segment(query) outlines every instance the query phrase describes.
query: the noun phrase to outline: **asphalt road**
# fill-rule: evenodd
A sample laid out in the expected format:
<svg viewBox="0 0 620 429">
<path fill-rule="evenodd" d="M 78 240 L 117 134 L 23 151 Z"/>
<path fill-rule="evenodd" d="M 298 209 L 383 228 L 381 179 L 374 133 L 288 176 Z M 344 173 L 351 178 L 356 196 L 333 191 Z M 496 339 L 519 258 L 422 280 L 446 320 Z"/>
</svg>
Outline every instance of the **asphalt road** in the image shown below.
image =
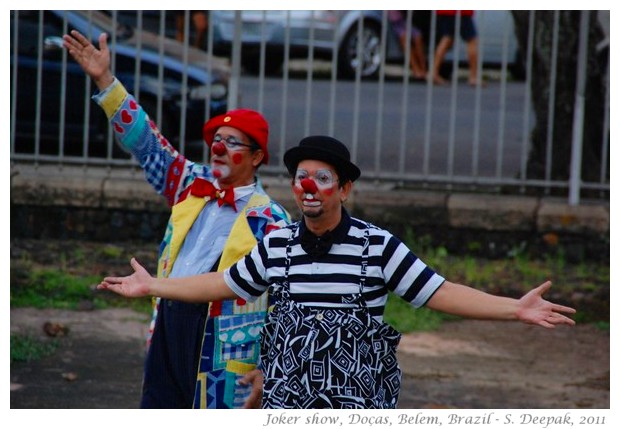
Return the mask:
<svg viewBox="0 0 620 429">
<path fill-rule="evenodd" d="M 333 82 L 318 75 L 310 82 L 300 70 L 291 79 L 269 78 L 262 81 L 254 76 L 242 76 L 240 80 L 241 106 L 261 110 L 271 123 L 270 136 L 272 159 L 280 159 L 284 150 L 295 145 L 303 137 L 310 134 L 326 134 L 336 136 L 348 144 L 353 156 L 364 171 L 404 171 L 422 173 L 463 175 L 475 172 L 481 175 L 514 177 L 527 155 L 528 136 L 533 125 L 532 114 L 528 109 L 526 85 L 522 82 L 501 83 L 496 72 L 484 88 L 477 89 L 460 80 L 455 86 L 430 87 L 422 82 L 403 82 L 399 76 L 392 76 L 382 84 L 375 81 L 358 82 L 339 80 Z"/>
</svg>

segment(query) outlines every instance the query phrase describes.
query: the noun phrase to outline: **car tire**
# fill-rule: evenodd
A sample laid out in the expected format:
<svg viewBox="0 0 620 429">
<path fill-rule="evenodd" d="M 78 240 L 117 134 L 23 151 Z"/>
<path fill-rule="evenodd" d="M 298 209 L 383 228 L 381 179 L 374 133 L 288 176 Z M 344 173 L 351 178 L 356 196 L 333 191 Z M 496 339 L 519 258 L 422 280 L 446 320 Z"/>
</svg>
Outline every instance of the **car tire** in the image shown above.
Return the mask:
<svg viewBox="0 0 620 429">
<path fill-rule="evenodd" d="M 377 79 L 382 61 L 381 29 L 378 25 L 368 22 L 364 22 L 363 31 L 362 53 L 363 61 L 361 72 L 362 79 Z M 356 21 L 351 27 L 343 39 L 338 51 L 338 71 L 339 77 L 346 79 L 354 79 L 356 76 L 356 71 L 358 62 L 357 53 L 358 25 Z"/>
</svg>

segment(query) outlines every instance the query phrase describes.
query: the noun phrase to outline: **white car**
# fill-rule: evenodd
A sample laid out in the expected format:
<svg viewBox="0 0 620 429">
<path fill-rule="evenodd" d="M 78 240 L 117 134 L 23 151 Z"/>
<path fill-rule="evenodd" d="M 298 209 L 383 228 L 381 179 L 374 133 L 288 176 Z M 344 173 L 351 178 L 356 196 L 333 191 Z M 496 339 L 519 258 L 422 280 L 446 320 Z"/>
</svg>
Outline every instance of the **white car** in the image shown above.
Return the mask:
<svg viewBox="0 0 620 429">
<path fill-rule="evenodd" d="M 263 44 L 266 55 L 264 66 L 267 75 L 280 71 L 285 54 L 292 58 L 307 58 L 311 47 L 314 58 L 331 60 L 336 54 L 338 59 L 338 75 L 343 78 L 355 78 L 357 66 L 361 63 L 361 77 L 366 78 L 376 78 L 383 62 L 382 31 L 383 25 L 388 22 L 382 10 L 328 11 L 306 11 L 302 10 L 282 11 L 271 11 L 241 10 L 241 60 L 244 67 L 249 73 L 259 73 Z M 485 67 L 496 67 L 502 64 L 504 44 L 507 50 L 506 62 L 516 78 L 522 77 L 523 68 L 514 33 L 512 18 L 509 11 L 476 11 L 474 18 L 478 30 L 482 60 Z M 230 55 L 235 33 L 235 11 L 211 11 L 214 51 L 218 55 Z M 388 25 L 386 29 L 385 63 L 402 63 L 404 56 L 396 35 Z M 413 22 L 422 30 L 428 43 L 431 24 L 431 11 L 414 11 L 412 15 Z M 358 55 L 358 25 L 363 22 L 361 49 Z M 459 61 L 466 63 L 465 48 L 459 50 Z M 449 69 L 454 47 L 444 61 Z"/>
</svg>

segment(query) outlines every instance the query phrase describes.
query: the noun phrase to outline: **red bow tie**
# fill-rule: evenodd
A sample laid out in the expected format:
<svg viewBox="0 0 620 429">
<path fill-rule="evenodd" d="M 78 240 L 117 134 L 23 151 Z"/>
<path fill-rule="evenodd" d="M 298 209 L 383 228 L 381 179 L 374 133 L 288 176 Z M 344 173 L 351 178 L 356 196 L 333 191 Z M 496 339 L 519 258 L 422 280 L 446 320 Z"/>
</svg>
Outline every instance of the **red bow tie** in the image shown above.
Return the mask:
<svg viewBox="0 0 620 429">
<path fill-rule="evenodd" d="M 209 181 L 200 178 L 196 178 L 191 187 L 191 194 L 198 197 L 208 197 L 213 200 L 216 199 L 220 208 L 225 203 L 229 204 L 235 211 L 237 211 L 235 203 L 234 190 L 233 188 L 225 190 L 221 190 L 217 188 Z"/>
</svg>

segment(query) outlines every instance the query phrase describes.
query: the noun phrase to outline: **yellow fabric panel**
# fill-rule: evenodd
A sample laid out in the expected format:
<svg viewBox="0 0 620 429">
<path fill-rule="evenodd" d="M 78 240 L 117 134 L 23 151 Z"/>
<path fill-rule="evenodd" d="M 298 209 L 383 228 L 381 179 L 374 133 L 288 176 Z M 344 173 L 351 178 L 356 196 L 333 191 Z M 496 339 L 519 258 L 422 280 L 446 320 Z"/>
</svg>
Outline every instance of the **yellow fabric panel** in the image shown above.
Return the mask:
<svg viewBox="0 0 620 429">
<path fill-rule="evenodd" d="M 118 110 L 127 96 L 129 95 L 124 87 L 119 81 L 110 91 L 102 101 L 101 106 L 105 113 L 108 118 L 112 118 Z"/>
<path fill-rule="evenodd" d="M 244 375 L 248 373 L 256 368 L 256 364 L 250 364 L 237 361 L 233 360 L 226 361 L 226 371 L 231 372 L 238 375 Z"/>
<path fill-rule="evenodd" d="M 201 392 L 200 393 L 200 408 L 202 409 L 206 409 L 207 405 L 206 400 L 206 392 L 207 380 L 206 373 L 204 373 L 198 372 L 197 377 L 197 383 L 198 385 L 199 383 Z"/>
<path fill-rule="evenodd" d="M 233 225 L 230 235 L 225 244 L 223 253 L 218 267 L 218 271 L 223 271 L 231 266 L 240 259 L 250 252 L 257 242 L 247 221 L 247 212 L 252 209 L 258 206 L 269 204 L 269 198 L 264 195 L 254 193 L 244 210 L 244 214 L 239 216 Z"/>
</svg>

